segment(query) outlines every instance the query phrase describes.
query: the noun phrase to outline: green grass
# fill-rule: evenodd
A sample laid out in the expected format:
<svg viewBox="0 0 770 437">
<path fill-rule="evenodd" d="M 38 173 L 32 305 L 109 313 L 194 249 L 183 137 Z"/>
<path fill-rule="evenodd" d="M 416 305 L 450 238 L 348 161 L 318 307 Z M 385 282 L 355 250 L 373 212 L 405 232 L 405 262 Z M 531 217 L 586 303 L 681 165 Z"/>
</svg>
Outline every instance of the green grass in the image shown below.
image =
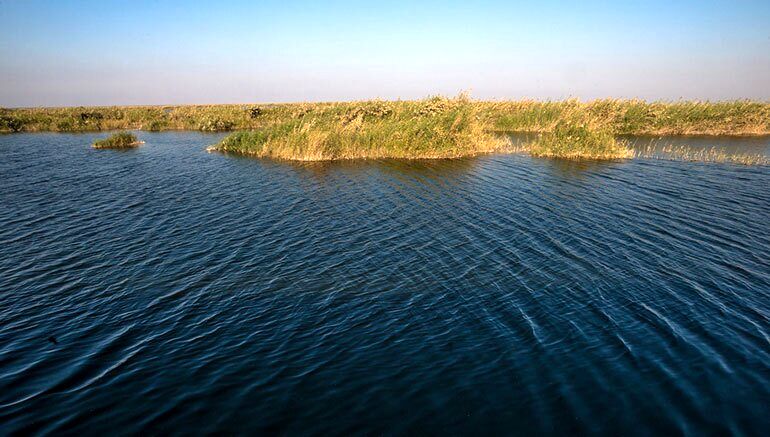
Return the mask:
<svg viewBox="0 0 770 437">
<path fill-rule="evenodd" d="M 107 138 L 95 141 L 92 147 L 98 149 L 122 149 L 138 147 L 141 143 L 134 134 L 127 132 L 120 132 L 114 134 Z"/>
<path fill-rule="evenodd" d="M 551 132 L 562 121 L 578 118 L 586 119 L 593 125 L 610 129 L 617 134 L 660 135 L 770 135 L 770 103 L 745 101 L 709 102 L 688 101 L 668 102 L 647 102 L 639 100 L 606 99 L 583 102 L 573 99 L 564 101 L 552 102 L 529 101 L 482 103 L 487 106 L 486 111 L 496 130 L 510 132 Z"/>
<path fill-rule="evenodd" d="M 317 107 L 284 121 L 277 122 L 255 131 L 238 132 L 230 135 L 209 150 L 263 157 L 308 161 L 371 158 L 420 158 L 429 159 L 468 156 L 502 150 L 508 142 L 490 133 L 488 127 L 481 119 L 478 106 L 467 98 L 461 96 L 454 99 L 438 97 L 418 101 L 398 102 L 375 101 L 331 104 Z"/>
<path fill-rule="evenodd" d="M 682 101 L 670 102 L 647 102 L 639 100 L 604 99 L 584 102 L 574 99 L 562 101 L 473 101 L 472 105 L 489 129 L 508 132 L 551 132 L 560 121 L 572 119 L 577 115 L 587 117 L 593 125 L 607 127 L 617 134 L 686 135 L 770 135 L 770 102 L 735 101 L 715 102 Z M 96 107 L 0 109 L 0 132 L 28 132 L 41 131 L 76 132 L 113 130 L 122 129 L 159 131 L 175 130 L 223 131 L 260 129 L 279 123 L 287 123 L 307 115 L 322 113 L 347 105 L 359 105 L 367 102 L 343 103 L 249 104 L 239 105 Z M 417 102 L 386 102 L 408 104 Z"/>
<path fill-rule="evenodd" d="M 238 131 L 211 149 L 256 156 L 303 160 L 323 160 L 365 158 L 451 158 L 512 149 L 492 133 L 515 132 L 541 132 L 540 139 L 525 147 L 532 155 L 584 159 L 614 159 L 627 156 L 627 147 L 614 139 L 616 135 L 770 135 L 770 102 L 735 101 L 717 102 L 680 101 L 670 102 L 607 99 L 582 102 L 576 99 L 560 101 L 474 101 L 461 96 L 453 99 L 438 97 L 415 101 L 379 101 L 273 104 L 110 107 L 39 108 L 0 109 L 0 133 L 40 131 L 77 132 L 127 129 L 154 131 L 177 130 Z"/>
<path fill-rule="evenodd" d="M 557 125 L 553 131 L 541 134 L 539 138 L 530 145 L 529 152 L 532 156 L 578 160 L 610 160 L 628 158 L 633 156 L 633 152 L 622 140 L 617 140 L 614 134 L 609 129 L 590 127 L 586 122 L 572 121 L 563 121 Z"/>
</svg>

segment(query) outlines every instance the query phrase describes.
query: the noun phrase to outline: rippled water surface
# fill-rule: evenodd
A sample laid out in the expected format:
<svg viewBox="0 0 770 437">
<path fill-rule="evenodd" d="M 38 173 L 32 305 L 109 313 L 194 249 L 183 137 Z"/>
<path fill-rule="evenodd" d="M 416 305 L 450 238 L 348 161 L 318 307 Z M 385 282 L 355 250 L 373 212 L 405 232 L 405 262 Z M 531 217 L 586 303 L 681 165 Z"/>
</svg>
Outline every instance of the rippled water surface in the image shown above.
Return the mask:
<svg viewBox="0 0 770 437">
<path fill-rule="evenodd" d="M 195 133 L 139 133 L 146 145 L 131 151 L 91 150 L 92 135 L 29 134 L 0 137 L 0 433 L 228 432 L 347 433 L 546 433 L 693 434 L 712 433 L 763 434 L 770 424 L 770 168 L 647 160 L 594 164 L 540 160 L 517 154 L 448 161 L 292 164 L 205 153 L 204 148 L 220 137 Z"/>
</svg>

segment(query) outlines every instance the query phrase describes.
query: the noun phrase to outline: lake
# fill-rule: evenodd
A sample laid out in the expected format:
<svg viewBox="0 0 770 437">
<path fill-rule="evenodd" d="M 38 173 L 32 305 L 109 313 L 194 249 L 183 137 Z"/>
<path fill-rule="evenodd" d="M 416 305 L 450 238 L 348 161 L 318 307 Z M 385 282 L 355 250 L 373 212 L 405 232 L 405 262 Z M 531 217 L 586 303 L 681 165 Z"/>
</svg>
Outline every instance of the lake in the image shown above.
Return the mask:
<svg viewBox="0 0 770 437">
<path fill-rule="evenodd" d="M 341 434 L 546 434 L 605 433 L 629 435 L 686 434 L 763 434 L 770 425 L 770 167 L 642 159 L 602 163 L 554 161 L 509 154 L 436 161 L 377 161 L 299 164 L 206 153 L 204 149 L 224 135 L 192 132 L 138 133 L 146 145 L 128 152 L 88 148 L 100 134 L 15 134 L 0 138 L 0 434 L 31 433 L 112 434 L 121 432 Z M 770 138 L 690 139 L 690 143 L 769 154 Z"/>
</svg>

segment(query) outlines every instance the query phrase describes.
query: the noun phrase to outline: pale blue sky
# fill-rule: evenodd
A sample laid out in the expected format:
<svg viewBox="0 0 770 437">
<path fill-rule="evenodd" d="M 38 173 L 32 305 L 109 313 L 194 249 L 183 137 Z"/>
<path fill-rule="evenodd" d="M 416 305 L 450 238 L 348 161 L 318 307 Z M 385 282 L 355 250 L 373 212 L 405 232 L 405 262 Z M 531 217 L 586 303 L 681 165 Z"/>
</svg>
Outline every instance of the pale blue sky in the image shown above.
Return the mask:
<svg viewBox="0 0 770 437">
<path fill-rule="evenodd" d="M 395 1 L 373 4 L 363 1 L 219 1 L 83 1 L 0 0 L 0 106 L 211 103 L 340 100 L 375 98 L 414 98 L 470 90 L 474 97 L 483 99 L 634 97 L 649 99 L 770 99 L 770 1 L 672 1 L 623 2 Z"/>
</svg>

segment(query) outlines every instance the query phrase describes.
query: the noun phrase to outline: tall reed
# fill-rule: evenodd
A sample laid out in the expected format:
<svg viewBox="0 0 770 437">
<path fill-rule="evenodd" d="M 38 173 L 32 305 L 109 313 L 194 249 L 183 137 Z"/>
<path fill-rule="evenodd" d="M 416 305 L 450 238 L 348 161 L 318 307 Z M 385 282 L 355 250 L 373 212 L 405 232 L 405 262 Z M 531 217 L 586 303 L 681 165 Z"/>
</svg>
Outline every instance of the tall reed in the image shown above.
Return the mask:
<svg viewBox="0 0 770 437">
<path fill-rule="evenodd" d="M 508 132 L 550 132 L 562 121 L 578 116 L 588 118 L 593 125 L 608 127 L 616 134 L 686 135 L 770 135 L 770 102 L 733 101 L 721 102 L 678 101 L 674 102 L 647 102 L 639 100 L 604 99 L 584 102 L 574 99 L 560 101 L 469 101 L 479 117 L 489 129 Z M 248 104 L 238 105 L 150 106 L 0 109 L 0 132 L 60 131 L 65 132 L 97 131 L 122 129 L 228 131 L 264 128 L 279 123 L 288 123 L 304 115 L 324 112 L 348 105 L 361 105 L 367 102 L 342 103 Z M 401 105 L 410 106 L 421 102 L 379 102 L 397 107 Z"/>
<path fill-rule="evenodd" d="M 449 158 L 487 153 L 504 149 L 508 142 L 500 137 L 489 133 L 489 129 L 481 119 L 477 105 L 465 96 L 452 99 L 436 97 L 419 101 L 399 102 L 375 101 L 331 104 L 304 112 L 285 121 L 276 122 L 256 131 L 238 132 L 227 137 L 210 150 L 257 156 L 307 161 L 366 158 Z"/>
</svg>

